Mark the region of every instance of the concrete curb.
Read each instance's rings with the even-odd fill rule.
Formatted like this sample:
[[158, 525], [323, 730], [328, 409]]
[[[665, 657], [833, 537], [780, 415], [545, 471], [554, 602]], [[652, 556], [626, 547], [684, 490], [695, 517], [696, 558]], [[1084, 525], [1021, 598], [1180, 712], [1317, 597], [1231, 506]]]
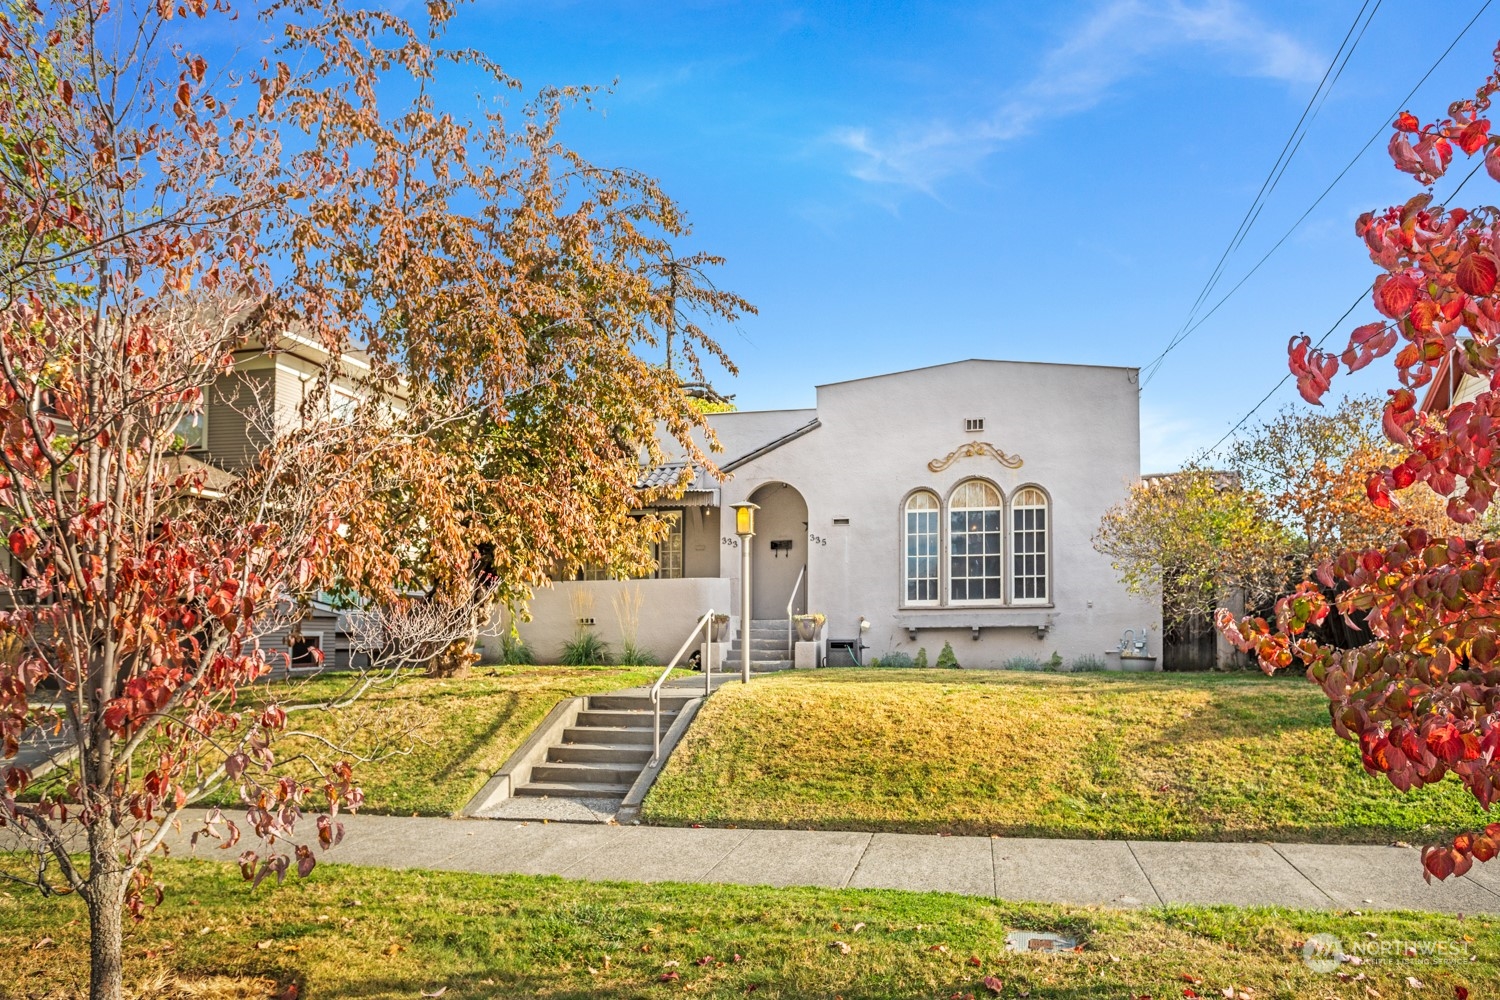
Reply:
[[620, 824], [638, 823], [643, 801], [673, 751], [705, 700], [705, 696], [699, 696], [686, 703], [680, 711], [677, 718], [662, 739], [658, 763], [654, 766], [648, 764], [642, 771], [625, 796], [616, 815], [616, 822]]
[[502, 767], [462, 809], [460, 815], [473, 818], [482, 810], [491, 808], [512, 797], [519, 786], [525, 783], [531, 768], [545, 760], [548, 749], [555, 743], [561, 742], [562, 731], [575, 724], [578, 715], [587, 703], [587, 697], [573, 697], [558, 703], [534, 730], [531, 735], [508, 759]]

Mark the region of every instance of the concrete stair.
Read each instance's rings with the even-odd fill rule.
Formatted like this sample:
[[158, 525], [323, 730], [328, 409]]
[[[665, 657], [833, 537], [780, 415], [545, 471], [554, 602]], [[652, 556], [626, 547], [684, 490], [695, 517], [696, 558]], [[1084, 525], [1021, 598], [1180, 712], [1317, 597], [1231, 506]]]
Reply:
[[[789, 669], [793, 666], [788, 640], [787, 623], [785, 619], [773, 619], [767, 620], [753, 619], [748, 634], [752, 672], [763, 673]], [[741, 644], [744, 631], [729, 644], [728, 660], [724, 668], [731, 673], [739, 668]]]
[[[626, 695], [590, 695], [572, 727], [565, 728], [561, 743], [549, 747], [544, 762], [533, 766], [527, 782], [515, 790], [519, 796], [598, 799], [624, 797], [649, 761], [653, 745], [653, 711], [649, 696]], [[691, 695], [663, 692], [661, 698], [661, 732], [664, 736]]]

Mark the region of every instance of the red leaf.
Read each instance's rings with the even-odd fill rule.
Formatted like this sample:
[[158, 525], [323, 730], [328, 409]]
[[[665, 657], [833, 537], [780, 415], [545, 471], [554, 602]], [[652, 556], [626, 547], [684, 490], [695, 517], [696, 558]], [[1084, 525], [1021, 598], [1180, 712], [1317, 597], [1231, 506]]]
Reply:
[[1497, 282], [1497, 266], [1495, 260], [1486, 253], [1472, 253], [1465, 256], [1460, 262], [1455, 272], [1456, 283], [1466, 293], [1477, 296], [1488, 295], [1494, 290]]
[[1469, 990], [1464, 986], [1455, 984], [1454, 986], [1455, 1000], [1468, 1000], [1469, 994]]
[[1395, 121], [1394, 126], [1398, 131], [1414, 133], [1420, 131], [1420, 124], [1418, 119], [1409, 112], [1402, 112]]
[[59, 81], [57, 85], [57, 92], [65, 104], [71, 106], [73, 97], [74, 90], [70, 81], [65, 79]]
[[1182, 989], [1182, 996], [1191, 1000], [1197, 1000], [1199, 994], [1189, 986]]
[[1378, 277], [1375, 285], [1374, 304], [1385, 315], [1394, 319], [1399, 319], [1409, 311], [1417, 300], [1418, 292], [1416, 284], [1408, 277], [1404, 275]]
[[1464, 128], [1457, 138], [1458, 145], [1463, 149], [1465, 153], [1471, 155], [1484, 146], [1487, 141], [1490, 124], [1488, 120], [1482, 119], [1477, 119]]
[[1445, 879], [1453, 873], [1455, 865], [1450, 848], [1430, 847], [1424, 850], [1422, 862], [1425, 870], [1425, 874], [1428, 878], [1435, 877], [1441, 880]]
[[678, 972], [674, 970], [660, 974], [659, 979], [660, 982], [671, 982], [679, 980], [680, 976]]
[[999, 996], [1003, 991], [1003, 981], [993, 976], [987, 976], [982, 980], [982, 984], [992, 995]]

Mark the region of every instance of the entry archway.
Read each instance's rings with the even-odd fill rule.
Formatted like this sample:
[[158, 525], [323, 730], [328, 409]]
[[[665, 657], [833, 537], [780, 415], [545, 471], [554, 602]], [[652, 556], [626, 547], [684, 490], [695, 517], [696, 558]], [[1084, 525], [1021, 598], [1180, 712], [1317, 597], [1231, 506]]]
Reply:
[[[797, 489], [784, 482], [763, 484], [751, 494], [750, 500], [761, 508], [756, 513], [756, 534], [752, 541], [752, 617], [758, 620], [785, 619], [788, 600], [800, 574], [807, 565], [808, 539], [808, 515], [806, 501]], [[793, 613], [806, 613], [806, 580], [798, 591]]]

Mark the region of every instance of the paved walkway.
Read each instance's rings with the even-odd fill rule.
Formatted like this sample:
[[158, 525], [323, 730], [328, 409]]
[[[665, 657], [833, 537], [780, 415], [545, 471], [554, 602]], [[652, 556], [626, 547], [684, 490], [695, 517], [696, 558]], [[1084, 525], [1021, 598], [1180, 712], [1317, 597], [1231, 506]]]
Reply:
[[[951, 892], [1013, 900], [1133, 907], [1163, 903], [1263, 905], [1324, 909], [1407, 909], [1470, 913], [1500, 913], [1500, 861], [1475, 867], [1467, 876], [1429, 885], [1423, 880], [1417, 850], [1391, 847], [1021, 839], [798, 831], [706, 829], [362, 816], [348, 817], [345, 842], [319, 856], [320, 860], [397, 869], [417, 868], [486, 873], [552, 874], [577, 879], [896, 889]], [[221, 853], [200, 847], [198, 856], [218, 857]]]

